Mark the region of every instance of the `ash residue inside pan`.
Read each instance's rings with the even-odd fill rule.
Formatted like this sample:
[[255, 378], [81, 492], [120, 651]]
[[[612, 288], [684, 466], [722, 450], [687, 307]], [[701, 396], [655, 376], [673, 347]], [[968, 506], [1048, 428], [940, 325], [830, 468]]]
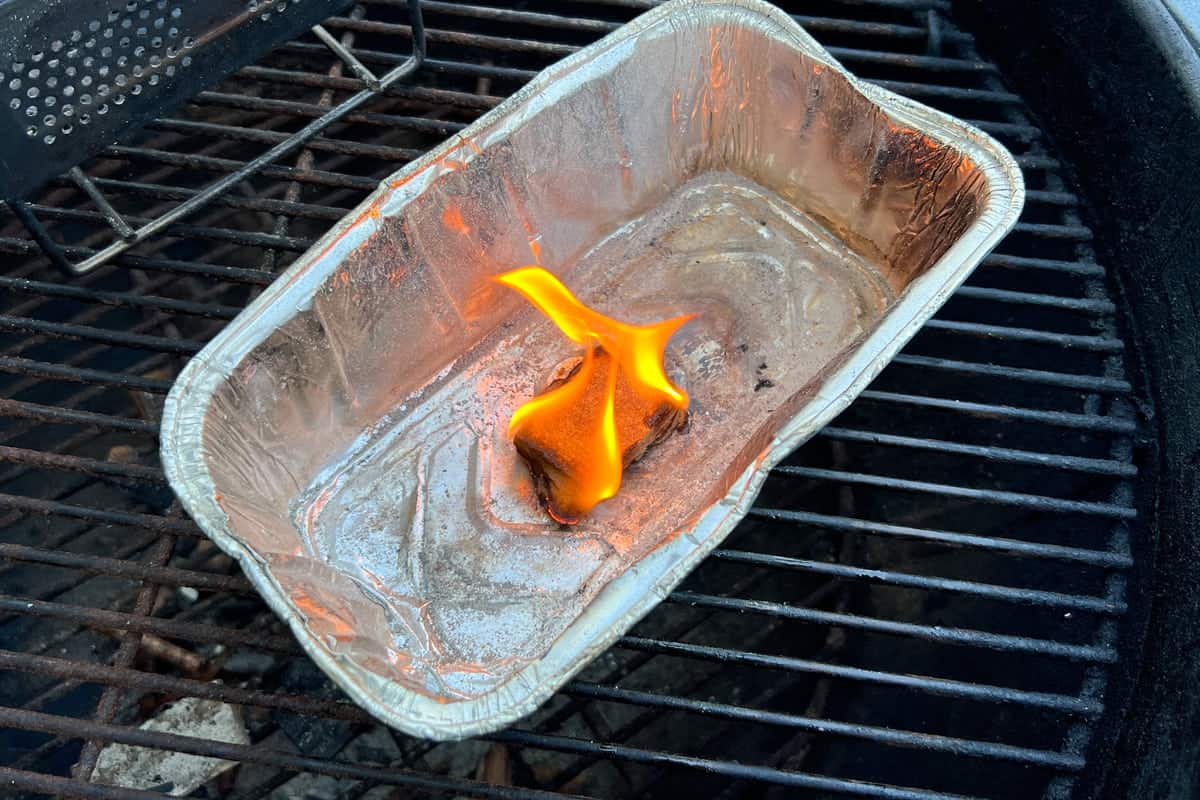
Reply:
[[[688, 183], [662, 205], [603, 240], [569, 272], [581, 298], [599, 310], [633, 321], [659, 319], [691, 310], [700, 314], [671, 340], [669, 358], [693, 398], [688, 433], [668, 438], [628, 470], [621, 492], [566, 532], [546, 517], [536, 499], [526, 466], [515, 452], [505, 429], [514, 408], [533, 394], [573, 347], [538, 313], [522, 310], [514, 322], [457, 363], [453, 377], [400, 404], [369, 439], [349, 450], [298, 497], [291, 514], [312, 552], [335, 571], [351, 576], [386, 608], [378, 628], [360, 623], [353, 641], [358, 656], [389, 670], [388, 649], [415, 656], [404, 667], [413, 689], [436, 696], [477, 696], [501, 684], [547, 649], [607, 582], [686, 525], [744, 469], [756, 448], [731, 463], [709, 457], [744, 445], [747, 424], [764, 428], [795, 405], [820, 371], [863, 335], [891, 297], [885, 284], [858, 255], [765, 190], [730, 174], [716, 172]], [[338, 605], [315, 573], [286, 556], [274, 560], [293, 596], [325, 598], [305, 606], [313, 630], [338, 645], [337, 618], [317, 607]], [[366, 631], [389, 630], [391, 641], [369, 640]]]

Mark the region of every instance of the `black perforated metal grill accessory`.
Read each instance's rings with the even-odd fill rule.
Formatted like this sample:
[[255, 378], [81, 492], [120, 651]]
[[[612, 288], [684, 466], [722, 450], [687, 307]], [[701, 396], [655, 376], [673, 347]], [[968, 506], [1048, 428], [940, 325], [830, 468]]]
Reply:
[[4, 198], [18, 198], [77, 164], [146, 121], [161, 114], [349, 4], [342, 0], [31, 0], [0, 1], [0, 194]]

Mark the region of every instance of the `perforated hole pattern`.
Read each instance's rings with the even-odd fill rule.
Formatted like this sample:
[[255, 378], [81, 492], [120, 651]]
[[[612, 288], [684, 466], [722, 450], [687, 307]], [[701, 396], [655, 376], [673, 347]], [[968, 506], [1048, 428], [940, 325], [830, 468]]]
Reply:
[[[85, 20], [67, 34], [50, 42], [46, 48], [15, 57], [6, 67], [0, 64], [0, 87], [8, 93], [7, 107], [27, 118], [26, 135], [49, 145], [110, 112], [110, 105], [122, 106], [129, 96], [140, 96], [146, 84], [152, 87], [192, 64], [193, 37], [182, 33], [186, 28], [189, 3], [182, 0], [130, 0], [109, 10], [105, 17]], [[246, 10], [265, 21], [301, 0], [246, 0]]]

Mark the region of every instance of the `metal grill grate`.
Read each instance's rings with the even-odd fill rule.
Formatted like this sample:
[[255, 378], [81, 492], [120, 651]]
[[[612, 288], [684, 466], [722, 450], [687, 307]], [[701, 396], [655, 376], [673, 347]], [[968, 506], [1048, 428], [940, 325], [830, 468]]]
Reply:
[[[385, 730], [331, 689], [232, 567], [179, 512], [156, 464], [157, 411], [177, 369], [280, 270], [395, 168], [461, 128], [542, 68], [653, 4], [636, 0], [528, 1], [518, 11], [489, 0], [460, 4], [425, 0], [429, 57], [413, 83], [393, 83], [283, 159], [83, 276], [63, 282], [15, 217], [0, 217], [0, 246], [8, 265], [0, 280], [0, 697], [0, 777], [19, 793], [116, 798], [159, 796], [139, 789], [98, 785], [117, 778], [96, 764], [112, 742], [232, 760], [206, 791], [230, 797], [595, 796], [835, 797], [1067, 797], [1083, 772], [1111, 672], [1124, 666], [1117, 648], [1133, 554], [1135, 411], [1110, 298], [1074, 196], [1042, 132], [952, 19], [946, 0], [829, 0], [794, 4], [800, 20], [851, 70], [976, 123], [1017, 153], [1030, 189], [1027, 213], [1014, 233], [850, 410], [774, 473], [747, 522], [666, 602], [530, 720], [483, 740], [437, 746]], [[304, 39], [285, 46], [81, 168], [130, 225], [150, 223], [281, 143], [364, 86], [321, 41]], [[372, 0], [324, 28], [377, 73], [404, 63], [412, 38], [404, 0]], [[67, 175], [29, 207], [71, 259], [87, 259], [112, 241], [104, 208]], [[253, 746], [139, 727], [180, 697], [235, 705]]]

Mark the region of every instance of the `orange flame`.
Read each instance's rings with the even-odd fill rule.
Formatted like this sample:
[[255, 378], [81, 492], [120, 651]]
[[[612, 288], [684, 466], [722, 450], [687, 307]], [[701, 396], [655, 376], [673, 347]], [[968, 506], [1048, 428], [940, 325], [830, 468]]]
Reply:
[[[524, 431], [554, 431], [567, 416], [585, 414], [598, 418], [584, 427], [595, 432], [570, 445], [585, 448], [584, 468], [573, 471], [567, 505], [582, 514], [619, 491], [624, 467], [624, 451], [633, 442], [622, 442], [617, 423], [618, 382], [625, 391], [631, 389], [649, 403], [685, 410], [690, 402], [687, 394], [668, 379], [663, 367], [665, 347], [672, 335], [695, 315], [683, 316], [643, 327], [614, 320], [584, 305], [553, 275], [541, 267], [527, 266], [497, 277], [499, 282], [516, 290], [554, 322], [567, 338], [585, 347], [581, 366], [563, 384], [526, 402], [514, 412], [509, 425], [509, 436], [515, 438]], [[596, 369], [603, 368], [605, 385], [601, 409], [588, 399], [588, 384], [597, 379]], [[604, 367], [598, 367], [597, 347], [609, 356]]]

